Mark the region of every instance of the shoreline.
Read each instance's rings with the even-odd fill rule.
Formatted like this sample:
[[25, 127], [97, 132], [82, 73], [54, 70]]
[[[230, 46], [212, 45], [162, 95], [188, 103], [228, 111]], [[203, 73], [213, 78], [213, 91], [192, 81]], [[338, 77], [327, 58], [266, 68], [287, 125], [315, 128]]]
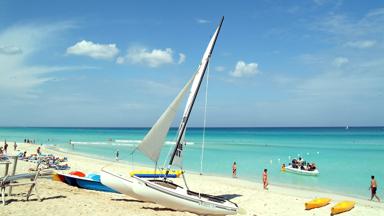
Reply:
[[[273, 182], [273, 185], [282, 188], [303, 191], [315, 193], [328, 194], [354, 199], [364, 200], [363, 201], [367, 200], [370, 192], [367, 192], [367, 197], [357, 195], [353, 194], [345, 194], [339, 191], [329, 190], [324, 188], [318, 189], [312, 189], [308, 187], [303, 186], [303, 187], [287, 184], [277, 182]], [[80, 152], [76, 152], [63, 148], [54, 145], [46, 144], [42, 145], [38, 144], [28, 144], [32, 145], [40, 146], [47, 149], [51, 150], [56, 153], [65, 154], [94, 159], [104, 161], [104, 162], [115, 163], [116, 161], [111, 157], [110, 161], [107, 157], [99, 156], [99, 155]], [[235, 178], [218, 173], [203, 173], [203, 176], [207, 176], [223, 178], [230, 179], [237, 179], [249, 182], [250, 183], [260, 184], [262, 188], [262, 182], [252, 181], [252, 177], [237, 177]], [[119, 160], [117, 163], [126, 165], [129, 168], [136, 167], [140, 167], [140, 169], [154, 169], [149, 164], [145, 164], [123, 160]], [[199, 172], [186, 169], [185, 171], [190, 174], [196, 175], [200, 175]], [[295, 174], [287, 173], [286, 174], [293, 175]], [[22, 144], [26, 144], [28, 143], [19, 143]]]
[[[240, 178], [236, 178], [206, 174], [202, 175], [187, 171], [186, 176], [190, 190], [215, 195], [224, 195], [232, 197], [231, 201], [235, 202], [246, 212], [239, 215], [261, 216], [265, 215], [288, 216], [294, 215], [303, 216], [314, 216], [329, 215], [331, 207], [342, 200], [352, 200], [357, 202], [355, 208], [342, 215], [351, 216], [370, 215], [375, 216], [384, 215], [384, 204], [363, 199], [331, 193], [299, 189], [273, 184], [269, 186], [269, 190], [263, 190], [261, 182], [255, 182]], [[0, 206], [0, 214], [17, 216], [26, 215], [46, 215], [55, 210], [55, 215], [87, 215], [92, 214], [96, 216], [109, 215], [124, 215], [128, 212], [132, 215], [158, 215], [162, 216], [175, 215], [196, 215], [191, 213], [171, 210], [156, 204], [140, 202], [126, 195], [92, 191], [76, 188], [63, 183], [44, 178], [39, 178], [38, 190], [43, 202], [38, 202], [35, 195], [31, 196], [32, 201], [24, 201], [26, 197], [7, 197], [6, 200], [10, 200], [6, 206]], [[19, 152], [26, 150], [29, 154], [35, 152], [37, 147], [41, 146], [43, 154], [53, 154], [60, 157], [66, 156], [71, 169], [64, 171], [56, 171], [66, 173], [76, 170], [86, 172], [98, 172], [103, 167], [108, 166], [121, 174], [128, 175], [131, 170], [131, 165], [125, 161], [106, 160], [72, 152], [68, 152], [56, 147], [52, 148], [45, 145], [18, 143]], [[308, 211], [304, 210], [304, 203], [318, 197], [328, 197], [332, 199], [331, 203], [325, 207]], [[17, 173], [21, 173], [36, 165], [35, 163], [18, 161]], [[183, 186], [182, 178], [171, 180]], [[135, 164], [136, 169], [149, 167]], [[15, 193], [21, 193], [26, 191], [15, 188]], [[57, 209], [67, 208], [72, 207], [65, 211], [57, 211]], [[9, 145], [11, 150], [10, 156], [13, 152], [13, 146]]]
[[[316, 189], [312, 189], [308, 187], [303, 186], [303, 187], [287, 184], [277, 182], [274, 182], [273, 185], [282, 188], [288, 188], [293, 190], [297, 190], [317, 193], [328, 194], [332, 194], [343, 197], [347, 197], [355, 199], [363, 200], [367, 200], [370, 192], [367, 192], [367, 197], [359, 195], [353, 194], [345, 194], [339, 191], [329, 190], [324, 188]], [[89, 154], [81, 152], [77, 152], [69, 151], [67, 149], [56, 146], [45, 144], [44, 147], [53, 151], [60, 153], [68, 154], [100, 160], [107, 162], [117, 162], [113, 158], [109, 159], [105, 157], [94, 154]], [[252, 177], [238, 177], [234, 178], [223, 174], [217, 173], [203, 173], [203, 176], [208, 176], [224, 178], [233, 179], [238, 179], [246, 181], [250, 183], [254, 183], [262, 185], [261, 180], [260, 182], [256, 181], [252, 181]], [[145, 169], [154, 169], [149, 164], [145, 164], [123, 160], [119, 160], [118, 163], [125, 164], [131, 168], [133, 163], [135, 167], [139, 167]], [[200, 175], [199, 172], [186, 169], [185, 172], [195, 175]], [[286, 173], [285, 174], [294, 175], [296, 174]], [[40, 145], [38, 144], [31, 144], [34, 145]]]

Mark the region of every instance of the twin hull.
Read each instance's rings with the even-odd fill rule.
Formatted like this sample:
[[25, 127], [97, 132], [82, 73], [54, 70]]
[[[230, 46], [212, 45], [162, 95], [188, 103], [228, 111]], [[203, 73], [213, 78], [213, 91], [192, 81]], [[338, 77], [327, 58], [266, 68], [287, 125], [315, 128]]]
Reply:
[[229, 201], [217, 198], [212, 196], [189, 191], [175, 184], [169, 182], [165, 182], [161, 180], [147, 180], [136, 177], [130, 177], [126, 178], [108, 171], [102, 170], [101, 173], [101, 183], [117, 191], [142, 201], [153, 202], [175, 210], [186, 211], [204, 215], [221, 215], [236, 214], [238, 208], [236, 204]]

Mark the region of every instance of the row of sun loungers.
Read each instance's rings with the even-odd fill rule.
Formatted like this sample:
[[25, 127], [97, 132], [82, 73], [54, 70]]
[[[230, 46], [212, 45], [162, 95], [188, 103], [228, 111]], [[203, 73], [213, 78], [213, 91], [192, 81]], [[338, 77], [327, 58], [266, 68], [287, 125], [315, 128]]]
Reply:
[[63, 158], [55, 157], [55, 156], [51, 154], [45, 155], [39, 155], [35, 154], [25, 157], [23, 157], [23, 153], [21, 153], [18, 155], [20, 160], [22, 160], [35, 163], [41, 163], [42, 167], [42, 168], [49, 169], [47, 168], [52, 168], [56, 170], [65, 170], [70, 169], [70, 165], [69, 167], [68, 164], [61, 164], [63, 163], [68, 161], [69, 160], [65, 157]]

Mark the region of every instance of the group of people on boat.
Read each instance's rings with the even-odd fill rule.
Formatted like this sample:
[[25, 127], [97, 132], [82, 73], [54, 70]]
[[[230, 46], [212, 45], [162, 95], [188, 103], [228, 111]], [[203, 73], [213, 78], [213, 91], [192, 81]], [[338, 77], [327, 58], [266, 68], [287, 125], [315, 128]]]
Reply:
[[291, 163], [292, 167], [293, 168], [309, 171], [313, 171], [317, 168], [315, 163], [309, 163], [304, 160], [302, 159], [304, 158], [299, 157], [298, 159], [294, 158]]

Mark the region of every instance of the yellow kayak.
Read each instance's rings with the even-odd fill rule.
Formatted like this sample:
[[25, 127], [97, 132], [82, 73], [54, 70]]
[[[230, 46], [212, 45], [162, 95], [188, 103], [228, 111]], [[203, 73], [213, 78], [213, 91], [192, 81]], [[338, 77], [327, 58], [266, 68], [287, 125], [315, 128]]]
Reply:
[[317, 208], [322, 207], [329, 204], [331, 200], [330, 198], [318, 198], [314, 199], [310, 201], [305, 203], [305, 209], [308, 210], [315, 208]]
[[[143, 178], [161, 178], [165, 177], [166, 171], [167, 170], [133, 170], [135, 171], [131, 171], [130, 174], [131, 176], [135, 176]], [[170, 170], [167, 176], [169, 178], [176, 178], [180, 176], [183, 172], [182, 170]]]
[[344, 201], [340, 202], [334, 206], [332, 207], [331, 211], [331, 215], [333, 215], [345, 212], [350, 210], [355, 207], [355, 202], [351, 201]]

